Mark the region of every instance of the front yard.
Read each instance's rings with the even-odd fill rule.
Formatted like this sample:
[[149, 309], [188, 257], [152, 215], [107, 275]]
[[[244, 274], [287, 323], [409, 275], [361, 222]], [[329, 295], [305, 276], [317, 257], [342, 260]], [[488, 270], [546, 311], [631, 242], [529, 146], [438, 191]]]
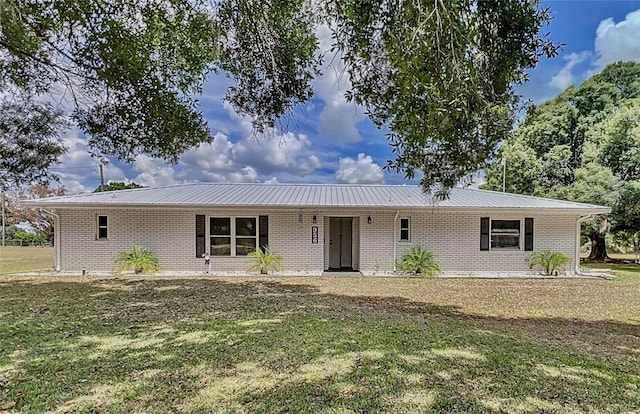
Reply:
[[226, 279], [206, 278], [42, 278], [0, 277], [0, 410], [23, 413], [48, 412], [326, 412], [636, 412], [640, 406], [640, 273], [629, 272], [617, 280], [518, 280], [343, 278]]

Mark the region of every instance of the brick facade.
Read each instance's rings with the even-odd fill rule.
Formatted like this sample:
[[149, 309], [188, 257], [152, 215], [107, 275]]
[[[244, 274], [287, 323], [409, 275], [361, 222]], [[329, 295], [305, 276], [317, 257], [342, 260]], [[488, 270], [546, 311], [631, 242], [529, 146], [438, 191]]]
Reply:
[[[575, 257], [577, 213], [554, 214], [537, 212], [509, 213], [498, 211], [449, 211], [433, 208], [416, 211], [349, 210], [331, 209], [289, 209], [259, 210], [156, 209], [114, 208], [110, 209], [59, 209], [59, 230], [61, 257], [60, 266], [62, 272], [80, 272], [83, 268], [90, 273], [110, 272], [118, 253], [130, 250], [133, 245], [143, 245], [155, 252], [164, 271], [192, 273], [203, 271], [203, 259], [196, 256], [195, 229], [195, 215], [203, 214], [209, 217], [255, 217], [266, 214], [269, 218], [269, 246], [283, 257], [284, 274], [319, 275], [329, 267], [329, 217], [353, 217], [352, 258], [353, 267], [366, 275], [393, 274], [395, 258], [400, 257], [411, 245], [418, 244], [437, 253], [444, 274], [492, 275], [529, 273], [527, 259], [531, 253], [520, 249], [480, 251], [480, 217], [504, 220], [522, 220], [526, 217], [534, 217], [534, 251], [549, 249]], [[212, 271], [218, 274], [245, 274], [248, 264], [247, 257], [212, 257]], [[108, 239], [97, 240], [97, 215], [108, 215]], [[410, 219], [410, 241], [399, 241], [400, 218]], [[318, 242], [312, 243], [312, 226], [317, 226]], [[207, 219], [207, 246], [209, 238], [209, 228]]]

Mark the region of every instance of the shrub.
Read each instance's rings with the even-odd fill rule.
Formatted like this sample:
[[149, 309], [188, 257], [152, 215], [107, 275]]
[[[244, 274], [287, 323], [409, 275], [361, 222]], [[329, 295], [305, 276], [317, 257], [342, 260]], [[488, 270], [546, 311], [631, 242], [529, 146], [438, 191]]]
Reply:
[[122, 252], [117, 257], [114, 271], [117, 273], [121, 273], [125, 271], [133, 270], [136, 274], [160, 271], [161, 269], [158, 263], [158, 260], [154, 253], [147, 248], [142, 246], [134, 246], [130, 252]]
[[567, 264], [571, 263], [572, 258], [560, 252], [552, 252], [548, 249], [543, 251], [533, 253], [529, 259], [529, 268], [540, 267], [546, 276], [556, 274], [557, 276], [559, 270], [563, 270]]
[[282, 267], [280, 262], [282, 258], [270, 250], [268, 246], [264, 246], [263, 248], [257, 248], [255, 251], [248, 254], [251, 264], [247, 271], [250, 272], [258, 271], [262, 274], [267, 274], [271, 271], [281, 271]]
[[397, 268], [404, 273], [420, 273], [426, 277], [435, 275], [441, 272], [437, 256], [431, 251], [427, 250], [420, 246], [412, 246], [409, 251], [401, 257], [397, 264]]

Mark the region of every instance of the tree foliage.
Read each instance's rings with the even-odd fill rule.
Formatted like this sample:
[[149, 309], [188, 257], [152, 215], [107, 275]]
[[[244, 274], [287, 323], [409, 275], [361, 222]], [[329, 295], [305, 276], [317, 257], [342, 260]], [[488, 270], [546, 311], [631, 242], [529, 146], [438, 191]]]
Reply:
[[43, 184], [49, 181], [52, 177], [48, 170], [50, 166], [57, 164], [59, 157], [67, 151], [59, 135], [61, 130], [68, 124], [60, 112], [48, 104], [18, 100], [14, 101], [3, 99], [0, 103], [0, 191], [5, 191], [12, 187], [37, 183]]
[[56, 196], [64, 196], [68, 191], [62, 186], [56, 187], [40, 184], [36, 184], [26, 189], [22, 189], [17, 192], [10, 195], [5, 193], [4, 195], [7, 202], [6, 211], [6, 221], [8, 225], [14, 225], [27, 222], [38, 234], [44, 234], [47, 240], [53, 240], [54, 229], [51, 215], [45, 212], [22, 206], [21, 201], [27, 199], [35, 199]]
[[[599, 74], [592, 77], [578, 87], [570, 87], [554, 99], [531, 109], [526, 117], [510, 135], [498, 152], [497, 161], [503, 157], [507, 159], [506, 187], [509, 192], [567, 199], [575, 201], [610, 206], [614, 211], [609, 220], [612, 231], [640, 232], [640, 212], [636, 206], [640, 204], [640, 193], [637, 186], [640, 176], [640, 64], [619, 62], [608, 66]], [[487, 183], [484, 188], [497, 190], [502, 188], [502, 165], [495, 161], [487, 170]], [[585, 233], [591, 235], [598, 232], [598, 219], [584, 227]]]
[[106, 0], [56, 0], [45, 2], [31, 0], [2, 3], [0, 14], [0, 92], [19, 93], [29, 100], [64, 89], [73, 104], [73, 119], [88, 136], [93, 152], [129, 161], [142, 152], [174, 163], [188, 149], [211, 139], [197, 100], [209, 73], [225, 74], [234, 80], [225, 97], [239, 113], [250, 116], [258, 130], [270, 127], [296, 105], [312, 98], [312, 81], [318, 77], [322, 59], [315, 34], [320, 24], [334, 30], [334, 50], [344, 57], [352, 87], [346, 97], [364, 106], [376, 126], [389, 131], [388, 138], [396, 157], [386, 166], [412, 177], [420, 170], [425, 190], [437, 184], [451, 188], [460, 178], [483, 167], [511, 127], [515, 97], [512, 86], [526, 79], [525, 70], [534, 67], [541, 56], [554, 56], [558, 47], [538, 31], [549, 21], [548, 10], [538, 8], [538, 0], [439, 0], [369, 1], [253, 0], [225, 0], [210, 3], [203, 0]]
[[352, 0], [332, 2], [331, 14], [337, 18], [336, 47], [343, 51], [353, 87], [347, 96], [365, 106], [374, 124], [390, 130], [388, 138], [397, 159], [389, 161], [387, 167], [413, 178], [418, 170], [424, 174], [421, 183], [426, 190], [439, 183], [446, 189], [455, 186], [461, 178], [482, 168], [511, 128], [515, 97], [511, 86], [525, 80], [525, 70], [535, 66], [540, 56], [553, 56], [557, 49], [551, 41], [538, 35], [540, 28], [549, 21], [548, 11], [537, 9], [537, 2], [525, 1], [403, 1], [376, 0], [364, 2]]
[[102, 186], [97, 187], [93, 192], [95, 193], [105, 191], [117, 191], [121, 190], [130, 189], [144, 188], [145, 187], [134, 182], [129, 183], [121, 182], [109, 182], [108, 184], [102, 187]]

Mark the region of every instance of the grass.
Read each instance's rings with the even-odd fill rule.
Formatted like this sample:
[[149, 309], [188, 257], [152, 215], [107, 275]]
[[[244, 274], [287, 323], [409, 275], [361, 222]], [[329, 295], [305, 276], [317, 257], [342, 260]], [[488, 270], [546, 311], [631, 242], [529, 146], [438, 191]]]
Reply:
[[615, 276], [614, 280], [619, 281], [630, 281], [637, 280], [640, 276], [640, 265], [631, 263], [629, 264], [600, 263], [599, 263], [588, 263], [581, 266], [586, 269], [604, 269], [608, 270], [611, 274]]
[[19, 413], [62, 412], [126, 413], [131, 412], [257, 412], [311, 412], [333, 413], [370, 412], [637, 412], [640, 402], [640, 272], [624, 280], [509, 280], [366, 278], [90, 278], [0, 277], [0, 411], [7, 408]]
[[21, 272], [26, 272], [49, 271], [53, 269], [54, 263], [54, 247], [38, 247], [0, 246], [0, 274], [11, 274]]

